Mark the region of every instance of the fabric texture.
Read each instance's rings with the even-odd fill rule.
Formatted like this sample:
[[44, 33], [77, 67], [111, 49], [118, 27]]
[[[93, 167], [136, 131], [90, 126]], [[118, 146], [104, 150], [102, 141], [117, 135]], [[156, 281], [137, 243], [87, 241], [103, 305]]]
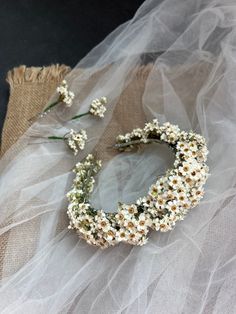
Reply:
[[41, 112], [47, 102], [54, 92], [58, 84], [70, 70], [69, 66], [56, 64], [46, 67], [27, 67], [23, 65], [9, 71], [7, 75], [7, 81], [10, 86], [10, 95], [7, 112], [2, 133], [1, 150], [1, 156], [9, 149], [11, 145], [15, 143], [20, 136], [27, 130], [31, 123], [31, 119], [38, 113]]
[[[59, 65], [43, 68], [27, 68], [23, 66], [14, 69], [8, 73], [7, 79], [10, 85], [11, 91], [7, 116], [3, 134], [3, 150], [9, 148], [31, 124], [30, 119], [42, 110], [59, 83], [70, 70], [70, 68], [64, 65], [60, 66]], [[108, 161], [118, 153], [114, 150], [107, 150], [107, 148], [113, 144], [115, 136], [121, 132], [128, 131], [132, 128], [143, 125], [145, 121], [145, 115], [141, 105], [141, 101], [143, 94], [146, 80], [153, 66], [152, 63], [137, 69], [132, 80], [122, 94], [119, 100], [119, 104], [116, 108], [109, 125], [104, 133], [104, 135], [95, 148], [96, 155], [104, 161]], [[176, 89], [180, 90], [184, 101], [188, 103], [190, 107], [193, 106], [196, 96], [198, 90], [209, 74], [210, 69], [208, 64], [203, 62], [187, 69], [182, 69], [184, 74], [177, 81], [175, 77], [180, 68], [172, 68], [169, 78]], [[8, 261], [4, 274], [8, 276], [18, 270], [30, 257], [33, 249], [27, 239], [37, 236], [38, 230], [38, 223], [32, 222], [21, 228], [19, 240], [16, 250], [6, 257]], [[1, 236], [0, 269], [7, 251], [5, 250], [10, 232]], [[184, 89], [190, 79], [196, 88], [190, 93], [186, 93]], [[155, 77], [158, 87], [157, 92], [162, 94], [162, 87], [160, 73]], [[58, 231], [63, 229], [68, 220], [63, 216], [61, 221], [58, 222]], [[90, 79], [89, 86], [93, 85], [99, 78], [102, 73], [98, 73]], [[10, 237], [17, 237], [13, 229]], [[17, 113], [13, 110], [17, 106]], [[35, 107], [31, 106], [35, 103]], [[17, 116], [20, 115], [20, 120]], [[136, 108], [134, 112], [133, 108]]]
[[[235, 91], [236, 73], [235, 61], [236, 39], [236, 6], [234, 0], [164, 0], [159, 6], [156, 0], [146, 0], [132, 19], [115, 30], [86, 56], [77, 65], [66, 77], [69, 88], [75, 95], [72, 106], [68, 108], [62, 102], [44, 117], [36, 120], [10, 149], [5, 153], [0, 162], [0, 235], [9, 234], [3, 260], [0, 287], [0, 313], [27, 313], [138, 314], [168, 313], [181, 314], [234, 314], [236, 310], [235, 298], [236, 272], [235, 211], [236, 161], [236, 95]], [[68, 229], [68, 201], [66, 197], [74, 179], [73, 167], [90, 153], [96, 154], [103, 162], [101, 170], [95, 179], [94, 191], [90, 199], [94, 207], [106, 211], [116, 211], [118, 202], [129, 204], [150, 193], [149, 186], [165, 173], [171, 179], [167, 169], [172, 167], [170, 152], [159, 145], [141, 146], [140, 150], [120, 153], [111, 149], [117, 135], [126, 133], [155, 118], [161, 123], [169, 122], [188, 132], [193, 131], [202, 135], [206, 140], [209, 153], [207, 164], [210, 170], [210, 175], [205, 186], [205, 194], [199, 205], [190, 210], [183, 221], [177, 221], [174, 229], [170, 232], [151, 232], [147, 244], [141, 247], [122, 243], [104, 250], [89, 245], [72, 230]], [[76, 157], [63, 141], [49, 141], [49, 136], [63, 136], [71, 130], [86, 130], [88, 138], [84, 149]], [[107, 110], [103, 120], [89, 115], [73, 121], [73, 116], [88, 112], [92, 101], [103, 96], [108, 98]], [[171, 196], [165, 195], [166, 211], [172, 199], [178, 202], [178, 189], [170, 187]], [[180, 184], [192, 184], [195, 179], [187, 176]], [[160, 202], [152, 195], [152, 200], [158, 211]], [[55, 101], [58, 96], [56, 92], [48, 102]], [[87, 224], [84, 231], [94, 233]], [[130, 236], [132, 231], [126, 230]]]
[[[153, 64], [148, 64], [133, 71], [131, 80], [120, 96], [119, 102], [114, 111], [108, 126], [104, 132], [103, 136], [94, 148], [93, 153], [104, 162], [108, 161], [117, 155], [116, 150], [110, 149], [106, 149], [112, 145], [117, 134], [126, 132], [136, 127], [144, 125], [145, 121], [145, 114], [142, 107], [142, 99], [145, 88], [146, 81], [153, 68]], [[3, 247], [0, 257], [8, 261], [4, 268], [4, 277], [9, 276], [21, 268], [25, 263], [32, 256], [35, 249], [31, 242], [32, 238], [37, 238], [39, 230], [39, 221], [35, 220], [27, 223], [19, 228], [16, 228], [6, 234], [13, 239], [17, 239], [18, 245], [16, 245], [15, 250], [4, 250], [8, 237], [2, 239]], [[198, 91], [207, 79], [212, 66], [204, 61], [188, 68], [179, 66], [173, 68], [169, 71], [168, 78], [175, 88], [180, 94], [181, 100], [189, 104], [189, 108], [193, 107]], [[24, 125], [19, 125], [19, 130], [23, 130], [29, 122], [27, 120], [41, 111], [45, 104], [45, 99], [49, 99], [52, 91], [59, 84], [57, 80], [48, 85], [46, 81], [42, 84], [37, 82], [27, 85], [28, 97], [27, 103], [21, 98], [25, 97], [24, 86], [17, 85], [17, 95], [13, 98], [18, 100], [23, 106], [30, 107], [36, 94], [38, 105], [33, 112], [25, 107], [26, 113], [23, 118]], [[158, 95], [163, 93], [163, 87], [161, 81], [161, 72], [155, 73], [156, 91]], [[103, 72], [98, 72], [90, 78], [86, 85], [89, 90], [99, 79]], [[67, 219], [63, 213], [61, 218], [57, 223], [57, 232], [63, 231], [67, 224]], [[190, 93], [188, 93], [188, 87], [190, 80], [194, 87]], [[148, 186], [148, 182], [154, 181], [151, 175], [144, 184]], [[108, 184], [105, 178], [101, 180], [101, 184]], [[178, 72], [184, 73], [179, 77]], [[15, 88], [13, 88], [12, 95], [13, 97]], [[114, 202], [114, 209], [115, 211], [116, 202]], [[138, 195], [141, 192], [137, 188]], [[77, 74], [81, 70], [76, 70]], [[107, 206], [107, 210], [112, 209]], [[3, 133], [6, 137], [7, 132]], [[46, 88], [47, 94], [43, 88]], [[42, 98], [39, 97], [42, 92]], [[14, 131], [14, 122], [12, 125]], [[93, 197], [96, 198], [96, 192]], [[86, 95], [87, 89], [84, 92]], [[127, 196], [123, 195], [124, 199]], [[15, 118], [17, 117], [12, 113]]]
[[[33, 122], [32, 118], [42, 111], [58, 85], [65, 76], [71, 70], [69, 66], [56, 64], [54, 65], [43, 67], [27, 67], [24, 65], [15, 68], [9, 71], [6, 79], [9, 84], [10, 90], [10, 96], [7, 109], [7, 112], [2, 132], [1, 145], [1, 156], [5, 153], [19, 138], [28, 128]], [[0, 240], [0, 278], [1, 276], [2, 264], [3, 262], [9, 233], [5, 233]], [[19, 258], [12, 258], [11, 261], [12, 267], [15, 269], [14, 265]], [[26, 232], [26, 237], [30, 236], [28, 229], [28, 235]], [[22, 238], [19, 242], [23, 242]]]

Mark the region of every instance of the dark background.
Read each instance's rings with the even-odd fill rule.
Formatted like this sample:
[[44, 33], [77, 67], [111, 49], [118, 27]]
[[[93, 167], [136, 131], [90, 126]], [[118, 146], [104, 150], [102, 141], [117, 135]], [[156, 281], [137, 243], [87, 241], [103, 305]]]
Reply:
[[0, 134], [2, 129], [9, 95], [9, 90], [8, 85], [5, 81], [7, 71], [22, 64], [29, 66], [44, 66], [56, 63], [64, 63], [72, 67], [76, 65], [80, 59], [113, 30], [122, 23], [130, 19], [141, 4], [143, 0], [50, 0], [0, 0]]

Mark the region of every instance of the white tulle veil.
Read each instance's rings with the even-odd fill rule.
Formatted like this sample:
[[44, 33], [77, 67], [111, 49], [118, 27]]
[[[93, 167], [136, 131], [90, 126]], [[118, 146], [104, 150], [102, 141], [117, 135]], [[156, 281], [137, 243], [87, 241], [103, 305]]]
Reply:
[[[155, 0], [147, 0], [139, 9], [133, 19], [119, 27], [85, 57], [66, 78], [71, 90], [76, 94], [73, 106], [67, 109], [61, 104], [43, 119], [39, 119], [4, 156], [0, 163], [0, 232], [2, 241], [6, 242], [3, 264], [1, 270], [0, 313], [92, 313], [111, 314], [116, 313], [139, 314], [216, 313], [223, 314], [236, 313], [236, 221], [235, 217], [236, 201], [235, 189], [236, 175], [236, 2], [232, 0], [164, 0], [159, 6]], [[68, 219], [66, 214], [67, 202], [65, 195], [72, 183], [73, 175], [71, 171], [76, 162], [82, 159], [90, 152], [96, 152], [104, 161], [92, 199], [94, 206], [114, 211], [118, 201], [133, 202], [137, 197], [145, 195], [148, 187], [173, 161], [167, 149], [152, 145], [136, 153], [117, 153], [107, 147], [114, 143], [116, 135], [127, 132], [156, 117], [161, 122], [169, 121], [185, 130], [193, 130], [205, 136], [210, 151], [208, 161], [211, 175], [206, 184], [206, 193], [200, 205], [192, 210], [184, 221], [178, 223], [173, 231], [165, 233], [152, 232], [148, 243], [142, 247], [134, 247], [123, 244], [104, 250], [90, 246], [73, 232], [67, 229]], [[44, 138], [50, 135], [64, 135], [71, 128], [78, 130], [82, 128], [87, 130], [89, 140], [84, 151], [75, 158], [63, 142], [50, 142]], [[85, 117], [77, 121], [68, 121], [73, 115], [87, 111], [92, 99], [102, 96], [108, 97], [108, 110], [103, 120]]]

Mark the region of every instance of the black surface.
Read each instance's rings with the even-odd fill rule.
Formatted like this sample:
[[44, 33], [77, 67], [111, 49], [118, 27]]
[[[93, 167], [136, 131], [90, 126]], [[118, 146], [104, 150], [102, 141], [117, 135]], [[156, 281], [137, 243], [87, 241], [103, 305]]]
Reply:
[[1, 0], [0, 3], [0, 104], [0, 131], [1, 131], [6, 111], [9, 90], [8, 85], [5, 81], [7, 71], [22, 64], [29, 66], [43, 66], [55, 63], [63, 63], [72, 66], [76, 65], [78, 61], [108, 34], [119, 25], [131, 18], [143, 1], [144, 0], [59, 0], [55, 1], [51, 0]]

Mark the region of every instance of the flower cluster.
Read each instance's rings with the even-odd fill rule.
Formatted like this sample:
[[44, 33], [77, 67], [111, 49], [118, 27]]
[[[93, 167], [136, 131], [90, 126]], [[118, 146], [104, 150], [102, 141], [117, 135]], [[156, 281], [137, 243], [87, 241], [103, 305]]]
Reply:
[[76, 177], [74, 181], [72, 189], [67, 195], [69, 201], [68, 214], [70, 221], [69, 228], [76, 229], [79, 233], [88, 243], [105, 248], [120, 242], [125, 242], [134, 245], [141, 245], [145, 244], [148, 238], [148, 233], [150, 229], [158, 230], [165, 232], [172, 229], [178, 220], [183, 220], [188, 211], [199, 203], [204, 193], [203, 187], [208, 177], [208, 168], [205, 163], [207, 158], [208, 153], [205, 140], [202, 136], [191, 132], [180, 131], [178, 127], [167, 122], [160, 127], [157, 120], [147, 123], [143, 129], [136, 129], [129, 133], [117, 137], [117, 143], [121, 145], [125, 144], [130, 148], [136, 143], [148, 143], [152, 141], [165, 141], [173, 150], [176, 157], [173, 169], [167, 170], [166, 174], [160, 178], [150, 187], [147, 195], [139, 199], [133, 204], [125, 204], [119, 203], [117, 213], [106, 213], [102, 210], [96, 210], [92, 208], [89, 202], [89, 195], [92, 193], [95, 181], [94, 176], [99, 170], [101, 166], [101, 162], [96, 160], [92, 155], [88, 155], [84, 162], [77, 164], [75, 168]]
[[99, 99], [97, 98], [92, 101], [90, 108], [89, 113], [95, 116], [102, 118], [104, 117], [104, 113], [105, 113], [107, 109], [106, 110], [105, 104], [107, 104], [107, 98], [103, 96]]
[[73, 92], [68, 90], [68, 85], [66, 81], [67, 80], [63, 80], [60, 86], [56, 89], [59, 94], [59, 100], [66, 104], [67, 107], [70, 107], [75, 96]]
[[70, 149], [74, 151], [74, 155], [78, 155], [77, 154], [79, 150], [83, 150], [85, 146], [85, 143], [87, 139], [87, 135], [85, 130], [81, 130], [78, 132], [77, 132], [72, 129], [71, 130], [65, 138], [66, 142], [68, 145]]
[[73, 183], [73, 187], [71, 191], [67, 193], [67, 197], [70, 203], [67, 212], [70, 222], [69, 229], [77, 229], [80, 235], [90, 244], [100, 246], [104, 248], [122, 241], [132, 244], [143, 245], [147, 239], [148, 227], [150, 227], [151, 223], [144, 213], [139, 212], [139, 207], [135, 205], [131, 205], [119, 204], [119, 208], [118, 213], [106, 213], [102, 210], [98, 210], [98, 211], [91, 207], [88, 199], [93, 190], [95, 180], [94, 179], [94, 175], [101, 169], [101, 161], [96, 160], [93, 155], [89, 154], [84, 161], [77, 164], [74, 170], [76, 177]]

